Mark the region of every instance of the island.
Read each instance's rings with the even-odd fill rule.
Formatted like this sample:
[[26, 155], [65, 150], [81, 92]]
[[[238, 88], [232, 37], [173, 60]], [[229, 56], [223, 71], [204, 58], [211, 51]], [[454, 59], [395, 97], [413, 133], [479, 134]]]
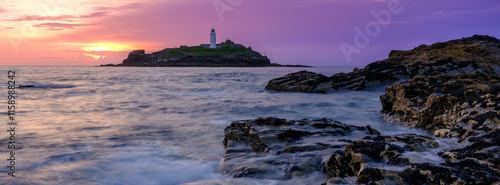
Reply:
[[120, 64], [106, 64], [100, 66], [127, 66], [150, 67], [309, 67], [311, 66], [299, 65], [284, 65], [273, 63], [271, 63], [269, 58], [260, 54], [259, 52], [254, 51], [251, 47], [247, 47], [241, 44], [238, 44], [228, 39], [220, 44], [215, 44], [215, 30], [213, 27], [210, 34], [210, 44], [203, 44], [196, 46], [181, 45], [180, 47], [172, 48], [167, 48], [150, 54], [146, 54], [145, 50], [135, 50], [129, 53], [128, 57]]

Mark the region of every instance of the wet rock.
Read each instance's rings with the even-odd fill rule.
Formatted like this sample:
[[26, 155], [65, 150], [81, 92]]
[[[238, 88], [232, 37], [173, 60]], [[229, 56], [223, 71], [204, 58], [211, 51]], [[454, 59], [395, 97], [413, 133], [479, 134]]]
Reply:
[[362, 167], [364, 162], [365, 162], [361, 156], [348, 149], [344, 150], [346, 151], [338, 151], [331, 155], [331, 156], [328, 161], [325, 165], [325, 172], [330, 175], [334, 177], [344, 177], [353, 176], [357, 175], [360, 170]]
[[469, 131], [476, 130], [493, 130], [492, 126], [484, 123], [493, 123], [499, 120], [500, 116], [499, 111], [494, 109], [500, 101], [500, 97], [490, 95], [500, 91], [500, 76], [480, 73], [467, 74], [463, 74], [449, 75], [439, 75], [428, 77], [417, 77], [406, 82], [396, 84], [386, 88], [386, 94], [380, 97], [383, 109], [382, 111], [387, 120], [401, 122], [410, 126], [419, 127], [430, 130], [436, 130], [435, 134], [441, 137], [451, 137], [456, 136], [461, 137]]
[[288, 74], [283, 77], [275, 79], [271, 81], [266, 85], [265, 89], [268, 90], [282, 91], [293, 92], [306, 92], [310, 93], [315, 92], [326, 92], [328, 89], [321, 88], [320, 84], [328, 81], [329, 80], [326, 76], [312, 72], [306, 71], [299, 71], [299, 72]]
[[[338, 123], [321, 121], [309, 124], [312, 128], [330, 130], [322, 133], [333, 135], [345, 135], [355, 131], [371, 134], [361, 139], [338, 139], [347, 144], [345, 151], [335, 151], [325, 163], [325, 172], [333, 177], [328, 183], [339, 182], [355, 183], [350, 181], [346, 177], [357, 176], [357, 183], [380, 184], [492, 184], [500, 182], [500, 94], [500, 40], [489, 36], [474, 35], [476, 36], [430, 45], [422, 45], [410, 51], [391, 51], [388, 59], [372, 63], [361, 69], [356, 69], [349, 73], [340, 73], [328, 77], [304, 71], [281, 78], [270, 80], [267, 90], [321, 93], [342, 89], [364, 90], [382, 85], [394, 83], [386, 88], [386, 93], [380, 97], [382, 105], [382, 113], [385, 119], [428, 130], [437, 137], [445, 138], [458, 137], [457, 146], [437, 154], [447, 161], [438, 165], [426, 163], [414, 163], [403, 154], [409, 151], [417, 153], [440, 147], [433, 137], [408, 134], [393, 136], [385, 136], [371, 127], [347, 126]], [[293, 129], [284, 140], [293, 143], [315, 135], [316, 131], [307, 130], [311, 135], [304, 134]], [[402, 172], [379, 170], [368, 165], [375, 164], [397, 165], [396, 169], [407, 168]], [[282, 151], [294, 151], [316, 149], [327, 145], [306, 145], [302, 147], [292, 147]]]
[[387, 164], [402, 166], [406, 166], [412, 163], [411, 162], [408, 158], [403, 157], [401, 154], [398, 154], [396, 155], [389, 160], [388, 160]]
[[427, 163], [422, 164], [416, 164], [400, 173], [400, 175], [406, 183], [418, 185], [423, 184], [452, 184], [459, 179], [451, 173], [453, 172], [449, 168], [434, 166]]
[[266, 172], [267, 171], [258, 169], [252, 168], [242, 168], [244, 169], [239, 169], [234, 171], [231, 175], [233, 178], [250, 177], [257, 177], [266, 173]]
[[334, 177], [330, 179], [327, 182], [322, 184], [323, 185], [341, 184], [352, 184], [352, 182], [350, 182], [343, 178], [338, 177]]
[[358, 183], [368, 183], [385, 179], [385, 178], [383, 175], [381, 170], [376, 168], [365, 168], [359, 173], [359, 177], [357, 180]]
[[322, 150], [329, 148], [331, 147], [327, 146], [326, 146], [318, 144], [317, 145], [313, 145], [299, 146], [293, 146], [287, 147], [282, 150], [278, 152], [278, 154], [287, 153], [305, 152], [309, 151]]
[[372, 126], [369, 125], [367, 126], [366, 127], [370, 134], [375, 135], [381, 135], [381, 133], [377, 130], [370, 127]]
[[285, 130], [284, 132], [277, 135], [278, 139], [283, 140], [289, 139], [293, 139], [297, 140], [304, 136], [312, 135], [311, 134], [311, 133], [307, 131], [296, 130], [288, 129], [289, 130]]
[[364, 141], [360, 140], [362, 141], [356, 141], [351, 144], [350, 144], [346, 147], [350, 149], [354, 152], [364, 154], [376, 160], [379, 160], [383, 158], [383, 155], [380, 155], [390, 147], [384, 142], [377, 141], [373, 142], [369, 141]]
[[[249, 120], [235, 121], [224, 129], [224, 138], [223, 142], [226, 147], [226, 152], [222, 161], [219, 167], [220, 171], [234, 177], [250, 177], [288, 179], [298, 176], [301, 176], [320, 171], [324, 169], [328, 158], [337, 151], [341, 151], [345, 149], [347, 139], [353, 139], [353, 136], [360, 138], [366, 136], [375, 136], [376, 131], [370, 127], [349, 125], [328, 119], [311, 120], [307, 119], [299, 120], [288, 120], [270, 117]], [[352, 172], [337, 172], [340, 173], [348, 173], [345, 175], [356, 175], [361, 166], [353, 167]], [[346, 155], [339, 159], [341, 164], [348, 161], [350, 156]], [[355, 158], [361, 155], [350, 152]], [[357, 165], [361, 165], [360, 161]]]

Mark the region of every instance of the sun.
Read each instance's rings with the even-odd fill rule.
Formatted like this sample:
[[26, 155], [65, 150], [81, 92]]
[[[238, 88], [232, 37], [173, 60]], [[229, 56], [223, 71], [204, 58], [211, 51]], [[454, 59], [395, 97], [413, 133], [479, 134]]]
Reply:
[[89, 56], [93, 58], [93, 59], [97, 61], [99, 59], [105, 58], [107, 56], [100, 55], [86, 54], [83, 55], [88, 56]]

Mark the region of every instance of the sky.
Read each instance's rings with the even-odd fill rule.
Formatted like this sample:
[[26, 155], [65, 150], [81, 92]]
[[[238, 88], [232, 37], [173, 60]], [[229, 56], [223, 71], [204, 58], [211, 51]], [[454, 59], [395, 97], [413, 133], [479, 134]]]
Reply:
[[430, 44], [480, 34], [500, 38], [500, 1], [495, 0], [301, 0], [108, 0], [18, 0], [0, 2], [0, 65], [84, 65], [117, 64], [122, 62], [131, 50], [142, 49], [152, 52], [181, 45], [191, 46], [209, 43], [210, 28], [215, 27], [217, 35], [217, 43], [230, 39], [253, 49], [270, 58], [271, 62], [283, 64], [298, 64], [318, 66], [362, 66], [386, 58], [391, 50], [408, 50], [423, 44]]

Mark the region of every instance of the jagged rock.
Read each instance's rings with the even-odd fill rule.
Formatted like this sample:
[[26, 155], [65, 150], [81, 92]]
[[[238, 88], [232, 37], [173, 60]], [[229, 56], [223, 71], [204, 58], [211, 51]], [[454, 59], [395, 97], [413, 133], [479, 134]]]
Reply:
[[[388, 59], [372, 63], [361, 69], [355, 69], [350, 73], [339, 73], [329, 77], [305, 71], [290, 74], [284, 77], [271, 80], [266, 87], [267, 90], [316, 93], [325, 93], [340, 89], [360, 90], [384, 84], [396, 83], [386, 88], [386, 94], [380, 97], [385, 119], [398, 122], [414, 127], [419, 127], [430, 131], [438, 137], [458, 137], [457, 147], [438, 153], [446, 161], [438, 165], [432, 165], [428, 163], [414, 163], [403, 153], [410, 151], [417, 153], [440, 147], [434, 138], [427, 136], [411, 135], [385, 136], [370, 127], [348, 126], [328, 121], [306, 124], [315, 129], [334, 129], [321, 134], [340, 135], [356, 131], [372, 134], [362, 139], [339, 139], [338, 141], [349, 143], [344, 151], [336, 150], [324, 164], [325, 172], [334, 177], [328, 182], [354, 183], [343, 177], [358, 176], [357, 183], [380, 184], [490, 184], [499, 183], [500, 177], [500, 94], [500, 40], [489, 36], [474, 35], [476, 36], [430, 45], [422, 45], [410, 51], [391, 51]], [[316, 136], [317, 132], [309, 129], [285, 128], [291, 130], [281, 136], [283, 142], [295, 143], [311, 136]], [[279, 153], [285, 155], [295, 151], [319, 151], [333, 144], [312, 145], [283, 146]], [[401, 172], [375, 169], [368, 164], [383, 163], [407, 168]], [[283, 130], [277, 134], [287, 131]]]
[[491, 124], [500, 119], [499, 110], [495, 110], [500, 102], [500, 97], [492, 94], [497, 94], [500, 90], [500, 77], [497, 75], [478, 73], [467, 74], [445, 75], [439, 75], [428, 77], [417, 77], [406, 82], [402, 83], [398, 83], [386, 88], [386, 94], [380, 97], [385, 117], [392, 121], [397, 121], [415, 127], [420, 127], [431, 130], [438, 130], [437, 134], [442, 137], [454, 134], [452, 130], [440, 130], [458, 128], [456, 124], [459, 123], [465, 124], [459, 126], [463, 127], [467, 124], [471, 124], [475, 129], [481, 127], [488, 119]]
[[385, 179], [385, 178], [383, 175], [381, 170], [376, 168], [365, 168], [359, 173], [359, 177], [357, 180], [358, 183], [368, 183]]
[[325, 92], [328, 90], [316, 86], [329, 80], [326, 76], [307, 71], [299, 71], [299, 72], [288, 74], [283, 77], [275, 79], [268, 83], [265, 88], [269, 90], [281, 91], [296, 92], [319, 92], [321, 91]]
[[[224, 129], [224, 138], [223, 142], [226, 147], [226, 153], [220, 168], [221, 171], [233, 177], [251, 177], [276, 178], [277, 176], [284, 175], [282, 178], [287, 179], [319, 171], [325, 168], [325, 162], [328, 157], [336, 151], [344, 150], [346, 144], [338, 144], [348, 138], [352, 138], [352, 134], [358, 137], [375, 135], [380, 133], [369, 126], [365, 127], [361, 126], [347, 125], [337, 121], [327, 119], [311, 120], [306, 119], [302, 120], [288, 120], [269, 117], [250, 120], [236, 121], [232, 122], [229, 126]], [[260, 160], [247, 161], [247, 155], [268, 156]], [[273, 171], [281, 171], [282, 174], [270, 173]]]
[[416, 164], [400, 173], [400, 175], [406, 183], [413, 185], [430, 184], [452, 184], [459, 179], [454, 176], [452, 172], [449, 168], [434, 166], [427, 163], [421, 164]]
[[[387, 59], [369, 64], [363, 69], [356, 69], [349, 73], [339, 73], [331, 76], [326, 79], [322, 76], [321, 80], [317, 80], [320, 75], [312, 72], [305, 72], [293, 73], [280, 78], [270, 80], [266, 89], [270, 90], [292, 92], [300, 92], [323, 93], [332, 91], [338, 89], [343, 89], [362, 90], [368, 87], [376, 86], [380, 84], [387, 84], [401, 80], [405, 80], [420, 76], [432, 76], [442, 74], [451, 74], [481, 72], [488, 74], [500, 74], [500, 40], [493, 37], [478, 35], [474, 36], [446, 42], [433, 44], [432, 46], [422, 45], [412, 50], [406, 51], [392, 51]], [[298, 75], [303, 74], [299, 81], [289, 77]], [[296, 89], [303, 86], [303, 89]], [[307, 77], [310, 77], [310, 82]]]
[[331, 155], [331, 156], [328, 161], [325, 165], [325, 172], [330, 175], [334, 177], [344, 177], [353, 176], [357, 175], [360, 170], [365, 162], [362, 157], [361, 155], [357, 154], [352, 151], [348, 149], [344, 150], [346, 151], [338, 151]]

